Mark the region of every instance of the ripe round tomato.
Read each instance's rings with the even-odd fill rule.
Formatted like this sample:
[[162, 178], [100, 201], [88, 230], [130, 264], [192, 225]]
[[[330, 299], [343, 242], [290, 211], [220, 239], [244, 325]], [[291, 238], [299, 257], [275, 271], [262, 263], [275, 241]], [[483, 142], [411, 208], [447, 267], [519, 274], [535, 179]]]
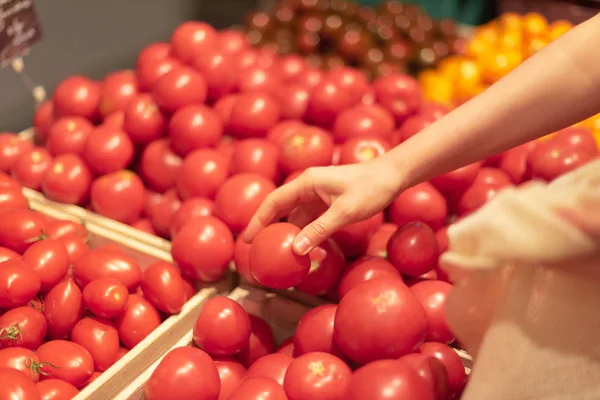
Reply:
[[300, 127], [294, 132], [288, 135], [281, 143], [279, 161], [281, 169], [286, 175], [296, 171], [302, 171], [310, 167], [321, 166], [326, 166], [330, 164], [333, 156], [334, 148], [333, 140], [330, 134], [323, 129], [306, 125]]
[[430, 183], [440, 191], [444, 193], [457, 192], [461, 192], [467, 189], [475, 180], [482, 166], [482, 162], [476, 162], [430, 179]]
[[44, 234], [49, 238], [55, 240], [61, 239], [68, 236], [75, 236], [83, 239], [87, 239], [88, 233], [85, 227], [82, 223], [75, 222], [68, 220], [55, 220], [49, 222], [44, 229]]
[[236, 83], [237, 74], [235, 68], [235, 59], [223, 49], [218, 47], [214, 47], [198, 53], [192, 60], [192, 66], [202, 73], [207, 81], [208, 87], [208, 100], [215, 101], [234, 90]]
[[333, 239], [341, 248], [347, 258], [354, 258], [363, 255], [366, 251], [371, 234], [383, 223], [383, 214], [381, 212], [365, 220], [347, 226], [339, 230], [332, 235]]
[[137, 144], [147, 144], [162, 137], [166, 130], [167, 120], [150, 94], [142, 93], [135, 96], [124, 110], [123, 130], [127, 133], [132, 141]]
[[446, 300], [453, 286], [448, 283], [436, 280], [426, 280], [413, 285], [410, 289], [420, 301], [424, 308], [427, 316], [428, 323], [427, 336], [426, 340], [448, 344], [454, 341], [455, 337], [448, 326], [446, 319], [445, 308]]
[[276, 353], [287, 355], [291, 357], [293, 357], [294, 353], [294, 337], [292, 336], [282, 341], [278, 348], [276, 349]]
[[364, 72], [358, 69], [350, 67], [341, 67], [330, 70], [327, 74], [327, 79], [349, 90], [352, 94], [355, 100], [361, 98], [366, 91], [368, 90], [369, 86], [368, 78]]
[[189, 21], [181, 24], [176, 28], [171, 37], [172, 53], [182, 61], [186, 63], [190, 62], [198, 55], [216, 46], [218, 42], [218, 34], [214, 28], [207, 23], [195, 21]]
[[312, 352], [301, 356], [293, 360], [289, 366], [285, 375], [284, 388], [289, 399], [294, 400], [314, 399], [315, 400], [344, 400], [346, 397], [347, 388], [352, 375], [351, 369], [339, 358], [328, 353], [320, 352]]
[[275, 93], [282, 84], [277, 74], [273, 70], [273, 66], [263, 67], [259, 65], [254, 65], [239, 71], [237, 82], [237, 89], [241, 92], [256, 92], [261, 91], [267, 93]]
[[334, 339], [344, 354], [360, 364], [386, 358], [396, 358], [416, 350], [425, 340], [427, 329], [427, 318], [422, 305], [401, 280], [377, 278], [363, 283], [351, 290], [341, 300], [336, 311], [334, 326]]
[[280, 79], [285, 83], [293, 82], [308, 66], [307, 62], [302, 56], [294, 54], [290, 54], [292, 55], [287, 55], [280, 58], [276, 61], [276, 68], [279, 72]]
[[269, 378], [250, 378], [248, 379], [244, 379], [237, 389], [233, 393], [229, 398], [229, 400], [251, 400], [258, 399], [281, 400], [289, 400], [283, 387], [274, 380]]
[[116, 111], [123, 111], [131, 101], [137, 94], [138, 88], [137, 78], [134, 71], [130, 70], [124, 70], [111, 73], [104, 78], [101, 91], [101, 95], [99, 107], [100, 114], [104, 117]]
[[78, 286], [71, 280], [67, 280], [59, 283], [51, 289], [44, 299], [45, 302], [43, 314], [47, 322], [47, 334], [50, 339], [65, 339], [69, 337], [76, 323], [82, 318], [84, 311], [82, 293]]
[[21, 347], [11, 347], [0, 350], [0, 368], [12, 368], [20, 371], [29, 377], [30, 377], [33, 382], [37, 382], [39, 379], [39, 374], [38, 370], [39, 358], [32, 350]]
[[138, 55], [136, 61], [136, 68], [138, 68], [142, 65], [156, 60], [161, 60], [165, 59], [170, 55], [171, 51], [171, 47], [169, 43], [160, 42], [156, 42], [148, 45], [141, 50]]
[[341, 112], [355, 103], [351, 92], [345, 88], [328, 80], [324, 80], [313, 88], [309, 99], [306, 114], [306, 119], [310, 122], [326, 129], [332, 128], [337, 117]]
[[124, 223], [131, 223], [139, 219], [144, 209], [145, 191], [144, 185], [141, 179], [134, 173], [128, 170], [120, 170], [97, 178], [92, 184], [91, 189], [91, 200], [94, 210], [100, 214]]
[[398, 229], [397, 225], [390, 223], [384, 223], [378, 227], [369, 239], [368, 247], [365, 254], [367, 256], [385, 258], [387, 258], [387, 244], [389, 240], [392, 235]]
[[324, 352], [332, 354], [342, 358], [344, 355], [333, 340], [334, 328], [334, 321], [337, 305], [332, 304], [328, 304], [311, 309], [305, 314], [299, 322], [293, 338], [294, 350], [294, 358], [312, 352]]
[[315, 296], [322, 296], [327, 294], [334, 290], [343, 271], [346, 265], [344, 256], [341, 250], [333, 240], [327, 240], [313, 250], [309, 254], [311, 265], [309, 275], [294, 288], [308, 294]]
[[134, 259], [120, 251], [105, 250], [101, 248], [97, 248], [88, 252], [74, 264], [73, 269], [74, 276], [79, 286], [84, 287], [93, 280], [104, 278], [112, 278], [121, 282], [127, 287], [129, 292], [134, 291], [141, 281], [142, 276], [142, 272], [140, 267]]
[[212, 215], [212, 211], [214, 206], [214, 202], [208, 198], [200, 197], [193, 197], [181, 202], [180, 206], [173, 216], [171, 223], [170, 230], [171, 237], [174, 237], [184, 225], [188, 221], [196, 217], [207, 216]]
[[428, 225], [434, 230], [441, 228], [446, 222], [448, 212], [445, 198], [440, 193], [437, 189], [427, 182], [423, 182], [412, 187], [406, 190], [393, 201], [389, 208], [389, 213], [391, 221], [397, 225], [402, 226], [409, 222], [420, 221]]
[[70, 265], [74, 265], [83, 255], [89, 251], [89, 247], [84, 239], [74, 235], [69, 235], [59, 239], [63, 244], [69, 253]]
[[339, 282], [337, 292], [340, 299], [341, 299], [351, 290], [362, 283], [376, 278], [397, 279], [402, 280], [402, 277], [398, 271], [394, 266], [384, 259], [377, 257], [366, 256], [358, 259], [351, 264], [349, 266], [344, 272]]
[[28, 305], [11, 309], [0, 316], [0, 348], [15, 347], [20, 347], [34, 350], [38, 348], [45, 339], [47, 330], [47, 324], [43, 314], [40, 311]]
[[74, 327], [71, 334], [71, 340], [76, 343], [84, 347], [89, 352], [93, 359], [95, 371], [105, 371], [116, 362], [120, 345], [118, 332], [110, 322], [95, 318], [88, 317], [80, 320]]
[[35, 240], [41, 237], [47, 221], [43, 215], [31, 210], [25, 209], [17, 209], [13, 210], [0, 211], [0, 245], [16, 252], [21, 253], [25, 252]]
[[147, 91], [151, 91], [159, 80], [166, 74], [173, 70], [183, 67], [183, 64], [177, 59], [174, 57], [168, 56], [163, 59], [149, 60], [136, 67], [136, 72], [140, 89]]
[[125, 132], [111, 127], [102, 126], [95, 129], [91, 132], [85, 145], [83, 156], [92, 171], [98, 174], [107, 174], [125, 168], [131, 163], [134, 153], [134, 145]]
[[526, 180], [527, 176], [527, 160], [531, 151], [537, 146], [537, 142], [533, 141], [518, 146], [501, 154], [500, 160], [498, 165], [510, 178], [514, 184], [519, 184]]
[[425, 116], [431, 118], [435, 120], [439, 119], [445, 115], [449, 112], [448, 108], [444, 105], [438, 103], [432, 102], [426, 102], [421, 105], [420, 113]]
[[169, 139], [171, 146], [175, 152], [181, 156], [185, 156], [198, 148], [213, 147], [218, 143], [223, 134], [223, 125], [217, 113], [207, 106], [200, 104], [191, 104], [177, 110], [173, 115], [169, 124]]
[[55, 115], [59, 117], [66, 116], [80, 116], [92, 121], [97, 118], [101, 95], [101, 87], [99, 83], [80, 75], [74, 75], [63, 80], [56, 88], [53, 96], [53, 100]]
[[237, 272], [243, 279], [251, 284], [257, 286], [261, 285], [255, 280], [250, 271], [250, 261], [249, 257], [251, 245], [247, 243], [243, 240], [243, 232], [237, 236], [235, 243], [234, 252], [233, 258], [235, 267]]
[[466, 384], [466, 373], [461, 359], [455, 351], [445, 344], [432, 342], [428, 342], [422, 344], [419, 348], [419, 353], [433, 356], [441, 362], [445, 368], [448, 378], [448, 384], [451, 396], [455, 396], [460, 395]]
[[19, 260], [8, 260], [0, 263], [0, 308], [13, 308], [26, 305], [36, 296], [40, 288], [40, 279], [31, 267], [26, 262]]
[[382, 155], [391, 149], [391, 145], [383, 139], [375, 137], [355, 137], [344, 142], [340, 150], [340, 158], [338, 164], [341, 165], [365, 162], [372, 160]]
[[153, 208], [152, 212], [149, 216], [151, 219], [152, 229], [156, 234], [164, 237], [168, 237], [171, 224], [175, 214], [181, 205], [181, 202], [175, 190], [176, 189], [170, 189], [161, 196], [161, 201]]
[[437, 396], [436, 399], [445, 399], [449, 398], [448, 377], [443, 365], [439, 360], [432, 356], [418, 353], [411, 353], [400, 358], [399, 361], [407, 365], [417, 372], [421, 378], [432, 388]]
[[112, 113], [105, 117], [101, 125], [104, 126], [109, 127], [113, 129], [123, 130], [124, 124], [124, 115], [125, 115], [124, 111], [117, 111]]
[[559, 141], [550, 140], [539, 144], [531, 151], [528, 157], [528, 164], [530, 173], [532, 177], [549, 181], [575, 169], [591, 160], [594, 157], [588, 152], [569, 147]]
[[260, 175], [276, 183], [279, 179], [278, 162], [278, 150], [276, 146], [264, 139], [246, 139], [240, 141], [235, 144], [231, 162], [231, 174], [248, 173], [252, 173]]
[[207, 94], [207, 84], [205, 78], [197, 71], [189, 67], [179, 67], [172, 70], [162, 76], [156, 83], [153, 88], [153, 92], [154, 98], [159, 107], [163, 110], [171, 113], [176, 111], [180, 108], [192, 104], [202, 104], [206, 100]]
[[[216, 217], [207, 216], [194, 218], [185, 224], [173, 239], [171, 252], [174, 260], [183, 273], [193, 279], [209, 282], [215, 281], [221, 278], [228, 268], [228, 264], [233, 257], [234, 243], [233, 235], [227, 226]], [[203, 257], [198, 257], [198, 254], [203, 254]]]
[[396, 119], [397, 123], [401, 123], [408, 117], [415, 114], [420, 108], [422, 101], [421, 89], [417, 80], [409, 75], [397, 74], [387, 76], [378, 78], [373, 82], [373, 86], [378, 103], [390, 110]]
[[40, 398], [36, 389], [36, 386], [32, 380], [25, 374], [13, 368], [0, 368], [0, 398], [6, 399], [31, 400], [39, 400]]
[[166, 400], [170, 399], [187, 400], [214, 400], [218, 398], [221, 387], [219, 373], [215, 364], [208, 354], [197, 348], [190, 346], [185, 346], [171, 350], [159, 364], [150, 377], [144, 390], [144, 399], [149, 400]]
[[250, 269], [251, 273], [258, 282], [267, 287], [278, 289], [284, 289], [295, 286], [307, 277], [310, 271], [310, 258], [308, 255], [304, 256], [299, 256], [292, 251], [292, 243], [301, 229], [290, 223], [276, 223], [266, 227], [260, 231], [253, 241], [250, 250]]
[[33, 119], [33, 124], [35, 128], [36, 137], [40, 142], [45, 142], [51, 125], [54, 123], [54, 106], [52, 100], [47, 100], [40, 104], [39, 106], [35, 111]]
[[281, 386], [284, 384], [284, 377], [289, 366], [294, 359], [291, 356], [277, 353], [273, 353], [265, 356], [257, 360], [248, 370], [244, 379], [259, 378], [270, 378], [278, 382]]
[[224, 96], [216, 102], [213, 107], [214, 111], [218, 114], [225, 127], [229, 127], [229, 122], [231, 118], [231, 114], [233, 107], [237, 100], [239, 94], [229, 94]]
[[395, 122], [392, 114], [380, 105], [367, 105], [359, 104], [342, 111], [336, 118], [333, 128], [333, 132], [336, 142], [341, 143], [353, 138], [360, 137], [377, 137], [385, 140], [390, 138], [395, 127]]
[[126, 286], [118, 280], [110, 278], [102, 278], [93, 280], [86, 285], [83, 291], [83, 302], [86, 308], [96, 316], [109, 319], [115, 317], [124, 310], [128, 300], [129, 294]]
[[78, 155], [82, 155], [84, 150], [87, 139], [94, 128], [93, 124], [83, 117], [73, 116], [59, 118], [53, 123], [48, 132], [46, 147], [51, 154], [55, 155], [73, 153]]
[[261, 318], [251, 314], [249, 314], [251, 325], [251, 334], [248, 344], [236, 357], [248, 368], [257, 360], [265, 356], [274, 352], [275, 348], [275, 339], [271, 328], [266, 321]]
[[184, 290], [184, 283], [180, 272], [172, 264], [162, 261], [158, 261], [151, 265], [144, 271], [141, 286], [144, 296], [159, 310], [171, 314], [178, 313], [181, 309], [186, 300], [186, 294]]
[[321, 83], [324, 77], [324, 72], [318, 68], [308, 67], [299, 72], [297, 76], [295, 77], [294, 81], [302, 84], [311, 89], [315, 87], [320, 83]]
[[224, 29], [219, 32], [218, 47], [223, 49], [226, 54], [237, 54], [244, 50], [249, 48], [249, 45], [245, 36], [243, 32], [235, 29]]
[[85, 162], [80, 156], [73, 154], [64, 154], [56, 157], [52, 165], [44, 177], [41, 185], [44, 193], [49, 199], [60, 202], [81, 205], [87, 201], [92, 179], [92, 174]]
[[47, 379], [42, 381], [35, 384], [36, 389], [40, 400], [66, 400], [74, 398], [79, 392], [77, 388], [69, 383], [59, 379]]
[[598, 152], [597, 144], [592, 133], [589, 129], [582, 127], [578, 127], [572, 126], [559, 131], [553, 136], [551, 140], [556, 143], [572, 149], [588, 153], [592, 156], [596, 155]]
[[214, 149], [198, 149], [189, 154], [184, 160], [181, 166], [176, 179], [176, 186], [180, 197], [184, 200], [194, 197], [206, 197], [210, 199], [214, 198], [218, 188], [224, 183], [228, 176], [229, 164], [227, 158]]
[[218, 371], [220, 379], [220, 390], [218, 400], [228, 400], [233, 392], [234, 392], [241, 383], [244, 378], [246, 371], [244, 366], [233, 358], [225, 357], [220, 358], [218, 357], [213, 358], [213, 359]]
[[1, 263], [8, 260], [20, 260], [22, 256], [18, 253], [5, 247], [0, 247], [0, 263]]
[[23, 255], [22, 260], [30, 266], [39, 278], [41, 282], [40, 292], [46, 293], [60, 281], [66, 274], [70, 264], [69, 254], [63, 243], [57, 240], [48, 239], [36, 242], [31, 245]]
[[24, 154], [27, 153], [33, 149], [33, 142], [20, 139], [16, 134], [7, 132], [0, 132], [0, 171], [9, 173], [19, 157]]
[[265, 137], [269, 130], [276, 125], [280, 118], [280, 112], [279, 107], [275, 99], [267, 93], [261, 92], [248, 92], [238, 95], [232, 108], [229, 120], [229, 130], [235, 136], [243, 138], [254, 137]]
[[437, 400], [434, 390], [418, 373], [409, 366], [402, 362], [397, 360], [379, 360], [371, 363], [357, 370], [353, 375], [348, 386], [346, 400], [362, 400], [366, 399], [373, 400], [402, 399]]
[[159, 192], [163, 192], [175, 186], [176, 178], [183, 160], [176, 154], [172, 150], [167, 139], [158, 139], [148, 144], [142, 153], [140, 164], [140, 174], [147, 186], [152, 190]]
[[29, 208], [29, 204], [27, 199], [24, 195], [20, 189], [4, 188], [0, 188], [0, 211], [25, 210]]
[[89, 352], [82, 346], [74, 342], [63, 340], [52, 340], [41, 345], [37, 350], [37, 354], [40, 360], [43, 364], [40, 370], [42, 380], [54, 378], [63, 380], [78, 388], [84, 387], [94, 371], [94, 362]]
[[282, 144], [288, 136], [293, 134], [300, 128], [304, 126], [302, 122], [294, 120], [288, 120], [277, 123], [274, 127], [270, 129], [266, 137], [267, 140], [275, 145], [280, 148]]
[[122, 313], [117, 316], [114, 321], [116, 327], [121, 341], [126, 347], [130, 349], [134, 347], [145, 338], [160, 325], [162, 321], [158, 312], [151, 303], [146, 300], [143, 296], [136, 294], [131, 294], [129, 298], [126, 306]]
[[44, 176], [52, 164], [52, 157], [48, 151], [42, 148], [34, 148], [33, 150], [20, 156], [16, 161], [12, 168], [12, 175], [15, 180], [25, 187], [35, 190], [39, 190]]
[[193, 329], [194, 341], [199, 347], [211, 355], [220, 356], [232, 356], [240, 352], [248, 343], [251, 332], [251, 323], [247, 313], [235, 300], [222, 296], [210, 298], [203, 307], [196, 321]]
[[489, 181], [492, 183], [486, 183], [485, 180], [477, 178], [473, 184], [463, 193], [458, 202], [458, 211], [459, 215], [463, 216], [471, 213], [478, 209], [498, 194], [504, 188], [513, 185], [507, 175], [503, 173], [501, 176], [505, 177], [507, 182], [499, 183], [495, 183], [495, 180]]
[[0, 171], [0, 188], [5, 189], [13, 189], [18, 190], [22, 189], [22, 185], [13, 179], [10, 175], [5, 172]]
[[418, 277], [432, 270], [437, 264], [439, 252], [435, 234], [428, 226], [420, 222], [412, 222], [401, 227], [393, 234], [388, 243], [387, 249], [389, 262], [403, 274], [413, 277]]
[[256, 211], [267, 196], [276, 188], [273, 182], [260, 175], [247, 173], [241, 173], [233, 176], [226, 180], [218, 190], [215, 199], [213, 214], [227, 224], [234, 234], [240, 233], [248, 224]]
[[303, 84], [297, 83], [292, 83], [276, 89], [273, 94], [277, 99], [280, 107], [281, 117], [285, 119], [299, 120], [304, 118], [307, 109], [310, 96], [310, 88]]

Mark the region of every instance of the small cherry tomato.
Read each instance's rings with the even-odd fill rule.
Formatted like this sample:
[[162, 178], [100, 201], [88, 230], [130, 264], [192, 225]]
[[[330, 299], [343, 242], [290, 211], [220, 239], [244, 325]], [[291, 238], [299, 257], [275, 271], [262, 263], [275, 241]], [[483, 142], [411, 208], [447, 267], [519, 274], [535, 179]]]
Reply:
[[161, 324], [161, 319], [159, 314], [152, 304], [143, 297], [137, 294], [133, 294], [129, 296], [128, 302], [123, 312], [116, 317], [114, 321], [119, 334], [119, 337], [124, 345], [130, 349], [134, 347], [145, 338]]
[[140, 174], [148, 188], [159, 192], [163, 192], [175, 186], [176, 178], [179, 172], [182, 160], [178, 155], [174, 153], [167, 139], [160, 139], [152, 142], [147, 145], [142, 153], [140, 164]]
[[34, 148], [33, 150], [20, 156], [16, 161], [12, 169], [12, 175], [17, 182], [26, 187], [36, 190], [40, 190], [43, 178], [50, 167], [52, 163], [52, 157], [48, 151], [42, 148]]
[[52, 165], [47, 172], [42, 181], [42, 190], [47, 197], [52, 200], [65, 203], [81, 205], [87, 202], [92, 179], [92, 174], [88, 167], [82, 158], [74, 154], [64, 154], [56, 157]]
[[418, 277], [432, 270], [437, 264], [439, 253], [435, 234], [430, 227], [420, 222], [412, 222], [401, 227], [393, 234], [388, 243], [387, 249], [388, 255], [388, 261], [403, 274], [413, 277]]
[[206, 81], [202, 74], [191, 68], [182, 66], [171, 70], [158, 79], [153, 88], [153, 95], [156, 102], [161, 109], [167, 112], [172, 113], [185, 106], [193, 104], [201, 104], [205, 102], [208, 90]]
[[23, 261], [19, 260], [8, 260], [0, 263], [0, 308], [13, 308], [26, 305], [36, 296], [40, 288], [40, 279], [29, 265]]
[[180, 197], [184, 200], [194, 197], [205, 197], [213, 199], [218, 189], [225, 181], [229, 174], [229, 164], [227, 158], [214, 149], [198, 149], [189, 154], [184, 160], [179, 170], [176, 180], [176, 187]]
[[162, 261], [158, 261], [151, 265], [144, 271], [141, 283], [141, 287], [145, 297], [159, 310], [171, 314], [178, 313], [181, 309], [186, 300], [186, 294], [184, 290], [184, 283], [180, 272], [172, 264]]
[[82, 346], [76, 343], [64, 340], [52, 340], [41, 345], [36, 351], [40, 360], [43, 364], [40, 370], [42, 380], [54, 378], [63, 380], [78, 388], [84, 387], [94, 371], [94, 362], [92, 357], [88, 351]]
[[22, 260], [29, 265], [40, 279], [41, 283], [40, 292], [46, 293], [65, 277], [70, 264], [69, 254], [64, 244], [57, 240], [48, 239], [35, 242], [23, 255]]
[[127, 287], [130, 292], [134, 291], [141, 281], [142, 273], [141, 268], [135, 260], [121, 251], [105, 250], [101, 248], [97, 248], [83, 255], [74, 265], [74, 276], [77, 282], [80, 286], [85, 288], [87, 284], [94, 280], [102, 278], [112, 278], [121, 282]]
[[94, 370], [102, 372], [106, 370], [116, 362], [117, 357], [120, 345], [118, 332], [110, 322], [88, 317], [80, 320], [74, 327], [71, 334], [71, 341], [80, 345], [86, 349], [92, 357], [94, 362]]
[[139, 219], [143, 211], [145, 203], [145, 189], [142, 180], [134, 173], [129, 170], [120, 170], [102, 176], [93, 181], [91, 188], [91, 200], [94, 210], [100, 214], [124, 223], [131, 223]]
[[124, 131], [107, 126], [102, 126], [94, 129], [90, 134], [86, 142], [83, 154], [83, 157], [93, 172], [97, 174], [105, 174], [117, 171], [126, 167], [131, 163], [134, 153], [134, 146], [131, 140]]
[[138, 90], [138, 85], [137, 78], [134, 71], [128, 70], [124, 70], [108, 74], [104, 79], [102, 84], [99, 108], [100, 114], [104, 117], [116, 111], [123, 111], [137, 94]]
[[86, 239], [88, 234], [85, 226], [81, 223], [71, 221], [67, 220], [54, 220], [56, 221], [49, 222], [44, 229], [44, 234], [49, 238], [55, 240], [61, 239], [72, 235], [79, 238]]
[[170, 119], [168, 131], [170, 144], [175, 153], [183, 157], [195, 150], [201, 148], [216, 146], [223, 134], [223, 124], [217, 113], [207, 106], [200, 104], [189, 104], [177, 110]]
[[47, 330], [47, 324], [44, 315], [36, 309], [30, 306], [23, 306], [6, 311], [0, 318], [0, 348], [15, 347], [21, 347], [33, 350], [37, 349], [45, 339]]
[[66, 339], [70, 336], [74, 326], [83, 316], [84, 310], [81, 290], [73, 281], [67, 280], [56, 285], [49, 291], [45, 298], [44, 315], [47, 321], [47, 335], [52, 339]]
[[218, 42], [218, 34], [214, 28], [207, 23], [196, 21], [187, 21], [178, 26], [173, 33], [170, 40], [172, 48], [172, 53], [182, 61], [188, 63], [192, 61], [194, 57], [214, 47]]
[[126, 306], [129, 294], [126, 286], [118, 280], [110, 278], [101, 278], [92, 281], [86, 285], [83, 291], [83, 300], [85, 307], [91, 311], [95, 315], [102, 318], [113, 318], [122, 312]]
[[186, 222], [196, 217], [208, 216], [212, 215], [212, 211], [214, 206], [214, 202], [208, 198], [200, 197], [192, 197], [182, 202], [179, 208], [174, 214], [171, 222], [170, 231], [171, 237], [174, 237], [179, 230], [184, 226]]
[[56, 116], [81, 116], [93, 122], [98, 116], [98, 111], [101, 95], [101, 89], [99, 83], [80, 75], [75, 75], [67, 78], [58, 84], [54, 92], [53, 99], [54, 108]]
[[146, 93], [141, 93], [132, 99], [124, 111], [123, 129], [129, 136], [133, 143], [140, 144], [146, 144], [159, 139], [164, 135], [167, 125], [167, 120], [150, 94]]

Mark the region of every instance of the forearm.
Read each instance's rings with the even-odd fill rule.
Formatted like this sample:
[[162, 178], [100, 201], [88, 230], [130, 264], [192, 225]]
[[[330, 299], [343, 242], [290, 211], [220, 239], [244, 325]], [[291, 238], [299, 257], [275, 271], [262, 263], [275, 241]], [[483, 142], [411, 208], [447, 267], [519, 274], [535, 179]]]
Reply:
[[402, 176], [402, 189], [435, 176], [501, 152], [575, 123], [600, 111], [600, 14], [565, 35], [528, 60], [503, 79], [478, 96], [439, 120], [383, 156], [400, 171]]

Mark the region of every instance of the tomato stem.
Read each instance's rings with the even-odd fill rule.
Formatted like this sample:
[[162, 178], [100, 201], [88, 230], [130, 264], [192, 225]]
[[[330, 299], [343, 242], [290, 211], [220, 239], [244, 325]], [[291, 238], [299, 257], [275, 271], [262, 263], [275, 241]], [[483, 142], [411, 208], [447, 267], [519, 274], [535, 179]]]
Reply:
[[49, 239], [49, 237], [42, 231], [41, 230], [41, 234], [38, 236], [33, 237], [26, 240], [25, 239], [25, 243], [29, 243], [28, 244], [37, 242], [43, 240]]
[[16, 323], [16, 324], [0, 329], [0, 340], [8, 339], [12, 341], [13, 340], [22, 339], [22, 331], [21, 327], [19, 323]]

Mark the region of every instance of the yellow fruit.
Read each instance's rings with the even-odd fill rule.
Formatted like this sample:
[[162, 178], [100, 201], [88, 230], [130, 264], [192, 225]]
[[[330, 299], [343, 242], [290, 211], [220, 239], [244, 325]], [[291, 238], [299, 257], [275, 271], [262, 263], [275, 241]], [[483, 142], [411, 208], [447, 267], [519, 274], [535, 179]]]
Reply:
[[527, 35], [532, 37], [544, 35], [548, 32], [548, 22], [545, 17], [538, 13], [526, 13], [523, 18], [523, 26], [524, 30]]
[[484, 77], [487, 82], [493, 83], [505, 76], [523, 62], [523, 55], [519, 50], [503, 49], [495, 54], [494, 56], [487, 60], [484, 65]]
[[523, 20], [522, 16], [516, 13], [509, 12], [504, 14], [499, 18], [500, 24], [504, 29], [510, 29], [521, 30], [523, 24]]
[[502, 48], [513, 49], [520, 49], [523, 44], [523, 34], [521, 30], [509, 29], [504, 32], [499, 42]]
[[551, 42], [547, 39], [543, 37], [533, 37], [527, 44], [527, 46], [525, 52], [527, 56], [530, 56], [534, 54], [542, 49], [550, 43]]
[[480, 38], [485, 41], [491, 44], [495, 44], [500, 36], [500, 33], [496, 26], [490, 25], [484, 25], [478, 28], [477, 28], [475, 33], [475, 37]]
[[563, 20], [557, 20], [550, 25], [550, 29], [549, 36], [551, 40], [555, 40], [573, 28], [573, 26], [569, 21]]

